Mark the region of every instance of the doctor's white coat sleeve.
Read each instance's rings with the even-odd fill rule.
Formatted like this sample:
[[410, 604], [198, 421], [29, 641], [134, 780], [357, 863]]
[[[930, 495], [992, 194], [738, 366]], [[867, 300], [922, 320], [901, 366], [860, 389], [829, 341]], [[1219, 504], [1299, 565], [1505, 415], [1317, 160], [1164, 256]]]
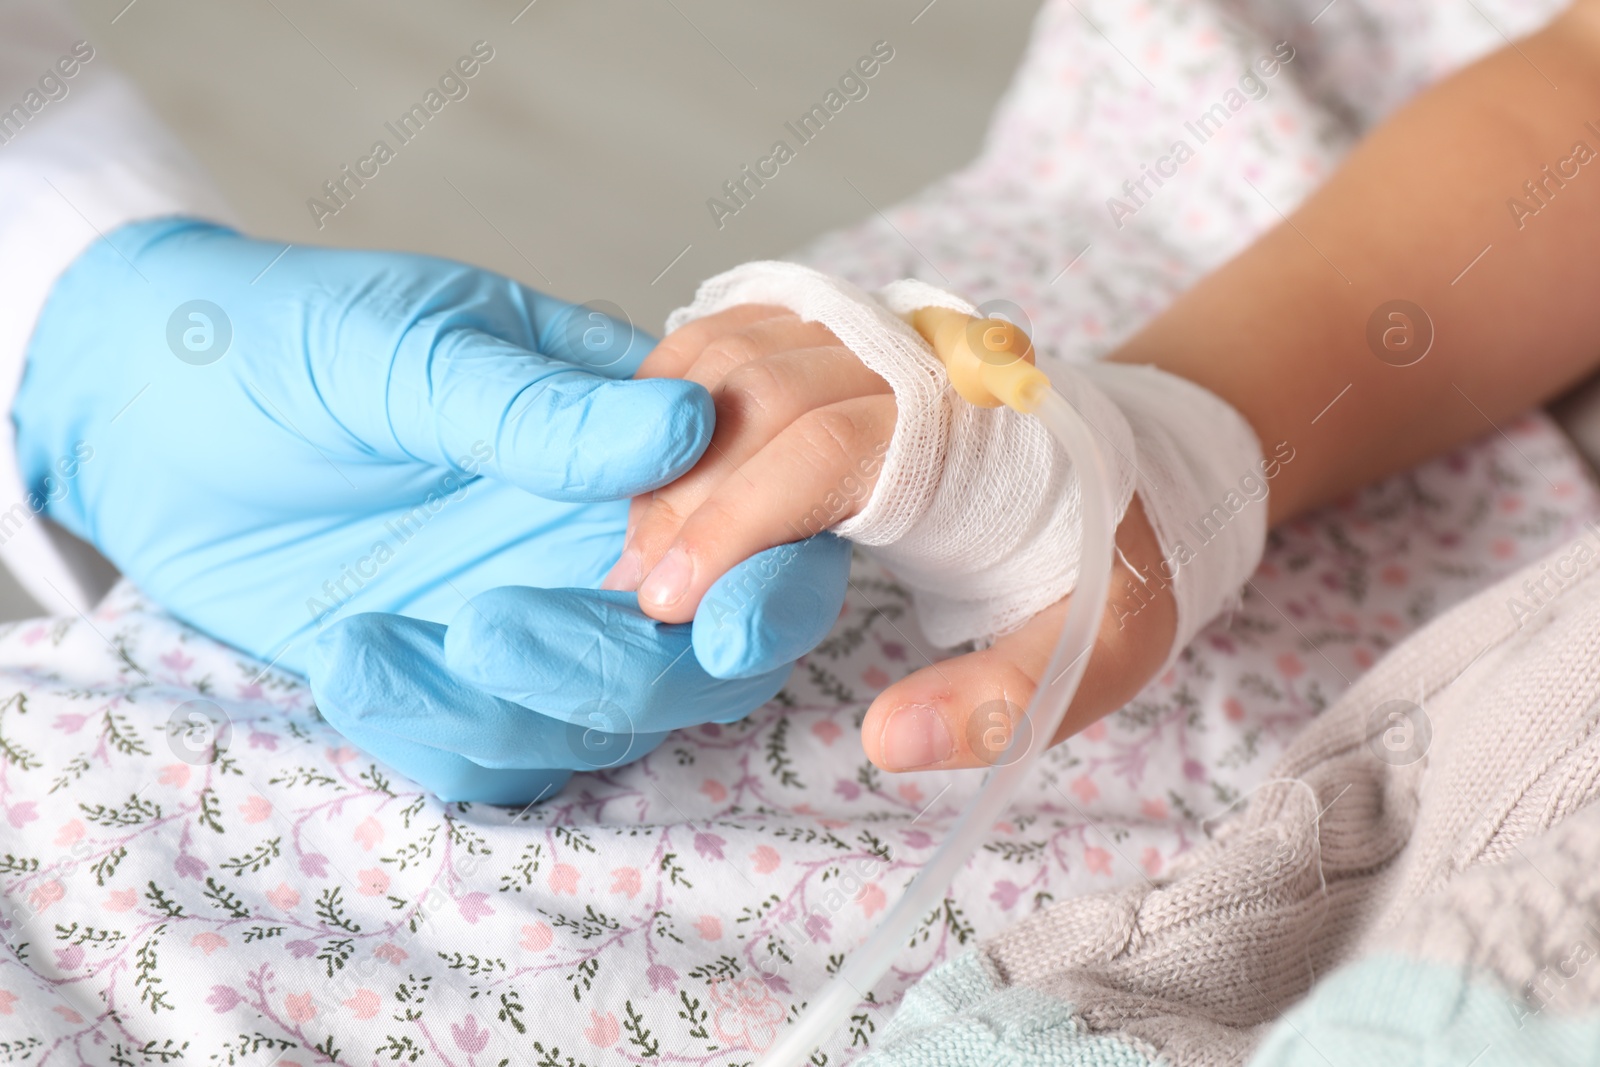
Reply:
[[86, 609], [97, 595], [94, 571], [74, 542], [38, 512], [16, 464], [14, 420], [10, 417], [32, 331], [54, 282], [91, 243], [125, 223], [179, 214], [231, 222], [229, 210], [202, 170], [162, 125], [131, 83], [113, 69], [95, 45], [94, 34], [75, 24], [58, 0], [0, 0], [0, 410], [8, 415], [0, 429], [0, 558], [29, 592], [51, 612]]

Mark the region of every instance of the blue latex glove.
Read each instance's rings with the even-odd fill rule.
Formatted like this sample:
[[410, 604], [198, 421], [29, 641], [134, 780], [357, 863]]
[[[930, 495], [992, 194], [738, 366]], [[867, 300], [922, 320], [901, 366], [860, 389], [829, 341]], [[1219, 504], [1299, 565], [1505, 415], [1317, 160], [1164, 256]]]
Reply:
[[184, 620], [254, 655], [310, 677], [321, 713], [353, 741], [445, 798], [524, 803], [558, 789], [569, 771], [637, 759], [674, 727], [741, 717], [777, 692], [792, 661], [825, 635], [842, 603], [849, 549], [830, 535], [763, 553], [726, 575], [691, 626], [661, 625], [638, 613], [632, 596], [595, 591], [622, 548], [628, 497], [669, 482], [692, 466], [709, 441], [714, 409], [701, 386], [676, 380], [626, 381], [653, 343], [624, 324], [465, 265], [407, 254], [282, 247], [189, 219], [130, 224], [90, 247], [58, 282], [36, 328], [14, 413], [22, 475], [53, 519], [96, 546], [148, 594]]

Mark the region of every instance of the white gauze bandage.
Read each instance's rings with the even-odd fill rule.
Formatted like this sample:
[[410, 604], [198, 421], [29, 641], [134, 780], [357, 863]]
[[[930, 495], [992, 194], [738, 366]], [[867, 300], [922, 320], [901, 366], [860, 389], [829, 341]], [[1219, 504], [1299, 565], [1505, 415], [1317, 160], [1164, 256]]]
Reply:
[[[871, 495], [855, 516], [833, 525], [834, 532], [861, 545], [912, 591], [920, 624], [929, 640], [943, 646], [992, 639], [1013, 629], [1075, 588], [1080, 564], [1081, 497], [1077, 476], [1064, 453], [1037, 420], [1004, 407], [979, 408], [957, 397], [937, 356], [903, 317], [919, 307], [939, 306], [976, 316], [974, 305], [918, 280], [897, 281], [875, 295], [796, 263], [750, 262], [701, 283], [693, 303], [668, 317], [667, 331], [741, 303], [778, 305], [825, 326], [892, 388], [897, 404], [897, 423]], [[1266, 531], [1262, 451], [1251, 428], [1231, 406], [1203, 388], [1152, 367], [1103, 364], [1048, 367], [1053, 383], [1094, 429], [1111, 477], [1110, 493], [1119, 519], [1138, 490], [1165, 560], [1147, 574], [1152, 586], [1171, 584], [1177, 604], [1178, 630], [1168, 664], [1199, 628], [1230, 604], [1260, 558]], [[1240, 479], [1252, 475], [1263, 490], [1258, 500], [1240, 492]], [[1140, 602], [1114, 587], [1111, 600], [1136, 613]]]

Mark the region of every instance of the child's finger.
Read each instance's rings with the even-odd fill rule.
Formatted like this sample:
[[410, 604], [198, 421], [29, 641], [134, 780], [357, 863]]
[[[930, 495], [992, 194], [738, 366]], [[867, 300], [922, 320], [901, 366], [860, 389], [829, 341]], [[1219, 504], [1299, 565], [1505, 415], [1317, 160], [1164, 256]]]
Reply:
[[694, 468], [674, 482], [650, 495], [648, 506], [631, 513], [624, 554], [606, 580], [605, 589], [633, 589], [673, 542], [685, 518], [703, 504], [715, 490], [804, 413], [860, 396], [891, 394], [890, 386], [845, 348], [795, 350], [745, 363], [733, 369], [711, 393], [717, 417], [712, 442]]
[[664, 337], [643, 361], [635, 374], [635, 378], [682, 377], [711, 341], [725, 334], [739, 331], [762, 320], [793, 314], [787, 309], [776, 305], [742, 304], [688, 323]]
[[804, 539], [854, 515], [870, 495], [895, 424], [896, 408], [892, 395], [875, 395], [846, 401], [806, 412], [722, 483], [684, 523], [675, 541], [639, 584], [640, 610], [662, 622], [688, 622], [710, 584], [735, 564], [767, 548]]
[[[651, 501], [651, 495], [647, 494], [631, 498], [629, 505], [629, 512], [625, 527], [624, 543], [625, 547], [631, 541], [640, 521], [649, 510]], [[604, 586], [604, 588], [616, 588], [612, 586]]]
[[[1071, 597], [1056, 603], [989, 648], [930, 665], [887, 688], [871, 705], [860, 730], [867, 756], [881, 768], [894, 771], [992, 766], [1001, 759], [1019, 759], [1024, 750], [1006, 751], [1015, 730], [1028, 730], [1023, 714], [1054, 652]], [[1176, 632], [1176, 613], [1169, 586], [1138, 583], [1139, 597], [1127, 585], [1138, 580], [1120, 560], [1112, 574], [1112, 593], [1079, 690], [1052, 744], [1063, 740], [1131, 700], [1163, 662]], [[1136, 497], [1117, 535], [1124, 555], [1138, 567], [1159, 556], [1159, 548]], [[1029, 744], [1045, 743], [1024, 733], [1022, 739]]]
[[790, 348], [839, 344], [833, 333], [817, 323], [806, 323], [786, 308], [770, 305], [749, 304], [736, 306], [687, 324], [664, 338], [643, 362], [634, 377], [668, 377], [689, 379], [711, 388], [730, 368], [751, 359]]
[[791, 312], [785, 312], [715, 336], [704, 347], [699, 355], [681, 376], [712, 390], [739, 366], [783, 352], [806, 349], [842, 348], [836, 336], [821, 323], [805, 322]]

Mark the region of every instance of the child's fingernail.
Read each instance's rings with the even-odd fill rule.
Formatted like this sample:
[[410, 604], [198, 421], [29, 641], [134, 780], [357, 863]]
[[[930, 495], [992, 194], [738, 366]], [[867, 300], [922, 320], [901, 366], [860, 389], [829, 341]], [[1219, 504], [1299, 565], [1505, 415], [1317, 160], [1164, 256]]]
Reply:
[[619, 559], [601, 583], [601, 589], [608, 590], [629, 591], [637, 588], [641, 579], [641, 563], [639, 554], [630, 548], [624, 551]]
[[885, 725], [881, 740], [882, 756], [887, 769], [900, 771], [917, 769], [939, 763], [952, 755], [952, 742], [942, 717], [932, 706], [912, 704], [900, 707], [891, 713]]
[[657, 564], [639, 587], [639, 599], [661, 607], [669, 606], [679, 600], [685, 593], [693, 577], [693, 565], [686, 552], [680, 547], [674, 546]]

